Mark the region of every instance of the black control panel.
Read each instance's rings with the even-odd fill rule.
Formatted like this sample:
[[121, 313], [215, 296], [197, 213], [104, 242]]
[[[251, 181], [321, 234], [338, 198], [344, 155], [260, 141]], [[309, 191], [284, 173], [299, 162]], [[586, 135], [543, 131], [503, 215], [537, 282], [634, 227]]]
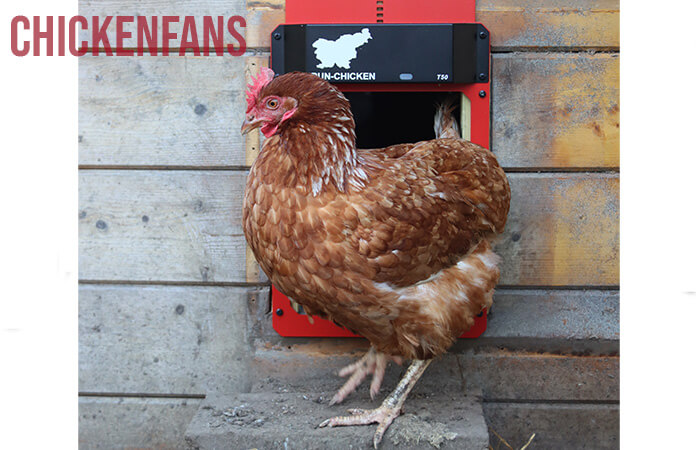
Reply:
[[277, 75], [295, 71], [309, 72], [335, 83], [464, 83], [485, 82], [489, 81], [489, 33], [482, 25], [474, 23], [459, 24], [367, 24], [345, 25], [279, 25], [272, 34], [271, 47], [272, 68]]

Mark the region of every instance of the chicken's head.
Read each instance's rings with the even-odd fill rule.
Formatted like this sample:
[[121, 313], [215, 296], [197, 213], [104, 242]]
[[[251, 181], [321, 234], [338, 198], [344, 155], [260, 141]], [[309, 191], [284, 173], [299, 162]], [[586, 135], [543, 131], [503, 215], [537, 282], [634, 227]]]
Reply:
[[273, 80], [274, 73], [271, 69], [265, 68], [261, 68], [258, 77], [253, 79], [247, 90], [247, 106], [246, 117], [241, 129], [243, 135], [258, 127], [261, 127], [261, 132], [267, 137], [274, 135], [278, 130], [281, 124], [291, 117], [297, 110], [298, 102], [295, 98], [288, 96], [283, 96], [271, 93], [267, 94], [263, 92], [265, 87]]

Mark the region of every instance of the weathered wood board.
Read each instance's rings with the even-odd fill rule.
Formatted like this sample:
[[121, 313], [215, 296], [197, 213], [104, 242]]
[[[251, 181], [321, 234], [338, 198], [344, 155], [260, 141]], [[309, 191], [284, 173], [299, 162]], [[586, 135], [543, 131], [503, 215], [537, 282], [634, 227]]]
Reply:
[[121, 280], [199, 282], [245, 282], [246, 243], [241, 228], [242, 199], [246, 176], [245, 171], [119, 171], [81, 170], [79, 176], [79, 262], [80, 278], [84, 280]]
[[614, 168], [619, 166], [619, 54], [563, 54], [513, 53], [496, 55], [493, 59], [492, 118], [492, 148], [504, 168], [574, 168], [581, 167]]
[[[464, 352], [474, 348], [506, 348], [512, 350], [562, 352], [570, 354], [618, 354], [620, 332], [619, 327], [620, 305], [618, 290], [541, 290], [498, 287], [495, 292], [493, 305], [488, 314], [487, 330], [476, 340], [466, 339], [459, 340], [450, 351], [455, 352]], [[251, 332], [256, 339], [280, 342], [281, 338], [272, 326], [272, 319], [268, 314], [271, 308], [269, 287], [258, 287], [250, 296], [249, 319], [252, 323]]]
[[[434, 361], [414, 389], [414, 393], [448, 389], [459, 389], [470, 395], [481, 395], [484, 400], [513, 401], [617, 401], [619, 397], [619, 358], [614, 356], [576, 356], [526, 352], [512, 352], [501, 350], [482, 350], [476, 349], [461, 353], [448, 353]], [[285, 388], [290, 392], [313, 392], [318, 390], [335, 391], [346, 381], [336, 375], [339, 369], [359, 359], [368, 348], [367, 342], [361, 347], [354, 341], [314, 339], [293, 345], [284, 344], [256, 352], [252, 364], [256, 375], [253, 381], [252, 392], [262, 392]], [[382, 388], [387, 392], [395, 387], [406, 368], [390, 363]], [[367, 391], [370, 386], [361, 386], [362, 390]]]
[[80, 164], [102, 166], [116, 165], [147, 166], [241, 166], [245, 164], [244, 140], [239, 130], [244, 119], [245, 94], [244, 57], [105, 57], [85, 57], [79, 59], [79, 114], [78, 123]]
[[209, 287], [81, 285], [79, 291], [79, 391], [84, 392], [112, 392], [174, 394], [205, 394], [217, 391], [236, 392], [248, 389], [248, 371], [245, 366], [250, 344], [247, 339], [246, 288]]
[[[579, 2], [575, 0], [478, 0], [476, 6], [476, 20], [484, 25], [491, 31], [493, 51], [536, 49], [591, 49], [616, 50], [619, 46], [619, 0], [593, 0]], [[258, 2], [248, 2], [250, 16], [247, 32], [247, 43], [250, 48], [270, 48], [270, 34], [276, 26], [284, 21], [284, 2], [280, 0]]]
[[597, 173], [515, 173], [508, 175], [512, 191], [511, 208], [505, 230], [494, 249], [502, 256], [500, 284], [505, 285], [570, 286], [593, 285], [619, 285], [619, 174]]
[[[247, 336], [247, 307], [246, 288], [187, 286], [83, 285], [79, 289], [79, 330], [80, 358], [79, 389], [83, 392], [119, 392], [161, 394], [199, 394], [240, 391], [256, 380], [248, 379], [249, 371], [241, 366], [251, 338], [268, 339], [268, 336]], [[598, 341], [618, 339], [618, 293], [607, 291], [519, 291], [502, 289], [497, 292], [487, 331], [481, 339], [460, 341], [462, 345], [451, 350], [466, 360], [462, 365], [466, 378], [498, 398], [517, 398], [521, 395], [542, 395], [547, 376], [566, 377], [577, 398], [615, 398], [617, 394], [599, 389], [611, 374], [616, 358], [596, 357], [561, 357], [540, 353], [496, 353], [483, 356], [472, 354], [471, 348], [489, 348], [486, 342], [493, 341], [497, 347], [528, 345], [530, 349], [574, 347], [583, 349]], [[325, 354], [338, 356], [364, 344], [363, 340], [327, 340]], [[295, 352], [282, 356], [288, 360], [278, 364], [302, 367], [306, 361]], [[589, 374], [597, 368], [598, 374], [581, 376], [595, 381], [576, 380], [575, 370]], [[521, 370], [535, 375], [514, 379]], [[559, 391], [552, 390], [543, 395], [559, 396]], [[334, 342], [346, 342], [346, 347], [335, 347]], [[290, 370], [283, 377], [292, 377]], [[506, 368], [497, 372], [501, 364]], [[433, 381], [441, 378], [433, 374]]]
[[491, 32], [491, 41], [492, 51], [523, 50], [530, 48], [555, 49], [562, 51], [569, 49], [588, 49], [619, 50], [619, 0], [477, 0], [476, 5], [476, 20], [486, 26]]
[[[541, 450], [550, 449], [572, 449], [613, 450], [619, 448], [619, 404], [579, 404], [509, 403], [483, 403], [484, 413], [490, 428], [516, 449], [521, 448], [534, 433], [535, 437], [528, 448]], [[492, 432], [490, 441], [492, 448], [507, 449]]]
[[481, 339], [494, 339], [500, 343], [535, 346], [546, 340], [552, 340], [554, 346], [562, 347], [564, 342], [568, 345], [573, 341], [619, 341], [619, 326], [620, 304], [618, 291], [578, 290], [538, 290], [504, 289], [498, 288], [494, 295], [494, 302], [488, 317], [488, 326]]
[[[181, 171], [83, 170], [80, 174], [79, 264], [81, 280], [208, 282], [246, 282], [246, 246], [241, 227], [241, 206], [246, 171]], [[503, 258], [501, 283], [505, 285], [618, 285], [618, 176], [614, 174], [515, 174], [509, 174], [513, 194], [507, 228], [496, 248]]]
[[[173, 58], [151, 57], [118, 58], [86, 57], [80, 59], [79, 162], [87, 166], [167, 166], [222, 167], [250, 165], [252, 161], [246, 157], [244, 140], [239, 131], [244, 114], [245, 58], [190, 57]], [[515, 53], [494, 55], [492, 97], [492, 148], [505, 168], [613, 168], [619, 166], [619, 60], [616, 54], [582, 54]], [[256, 64], [267, 55], [248, 58]]]
[[132, 449], [136, 448], [179, 449], [186, 449], [184, 438], [185, 430], [201, 403], [201, 399], [139, 398], [109, 397], [79, 397], [79, 448], [84, 450], [99, 449]]
[[[123, 0], [78, 0], [79, 14], [89, 18], [96, 16], [100, 17], [99, 24], [103, 26], [106, 16], [146, 16], [149, 20], [153, 16], [158, 16], [158, 25], [161, 31], [163, 16], [174, 16], [180, 20], [171, 22], [168, 26], [170, 33], [176, 34], [176, 38], [171, 40], [170, 49], [177, 49], [173, 54], [178, 55], [178, 46], [182, 38], [185, 16], [193, 16], [195, 20], [195, 31], [201, 46], [203, 45], [204, 33], [203, 16], [213, 16], [215, 25], [217, 28], [217, 16], [224, 16], [224, 43], [238, 44], [237, 40], [227, 31], [227, 19], [233, 16], [246, 16], [246, 2], [242, 0], [179, 0], [175, 2], [164, 2], [156, 0], [135, 1]], [[131, 37], [123, 41], [123, 48], [136, 48], [137, 27], [135, 23], [123, 23], [123, 31], [132, 33]], [[114, 18], [106, 29], [109, 43], [112, 48], [116, 47], [116, 31], [117, 23]], [[80, 41], [86, 40], [91, 43], [91, 21], [89, 30], [81, 30], [78, 34]], [[246, 33], [246, 28], [237, 25], [236, 29], [243, 37]], [[157, 41], [157, 46], [161, 51], [162, 45], [161, 39]], [[104, 44], [100, 43], [99, 48], [105, 48]]]

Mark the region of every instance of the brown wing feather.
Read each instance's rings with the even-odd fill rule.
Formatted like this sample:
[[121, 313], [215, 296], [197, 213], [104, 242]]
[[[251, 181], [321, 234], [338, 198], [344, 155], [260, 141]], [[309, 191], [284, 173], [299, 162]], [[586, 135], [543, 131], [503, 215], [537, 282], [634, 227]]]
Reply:
[[426, 279], [438, 271], [455, 263], [474, 248], [484, 236], [503, 231], [509, 207], [510, 192], [506, 177], [491, 152], [477, 145], [458, 139], [437, 139], [417, 144], [362, 153], [369, 169], [371, 183], [363, 190], [351, 195], [323, 219], [329, 221], [340, 220], [339, 209], [355, 207], [358, 218], [349, 238], [356, 251], [352, 265], [379, 282], [387, 282], [396, 286], [407, 286]]

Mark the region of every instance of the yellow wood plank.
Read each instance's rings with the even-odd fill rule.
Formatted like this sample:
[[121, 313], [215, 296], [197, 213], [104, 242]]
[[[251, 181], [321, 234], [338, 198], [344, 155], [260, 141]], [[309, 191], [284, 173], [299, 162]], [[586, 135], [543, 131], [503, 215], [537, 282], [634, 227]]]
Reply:
[[[251, 166], [260, 152], [261, 146], [261, 134], [258, 128], [245, 135], [246, 141], [245, 153], [246, 157], [246, 165]], [[252, 82], [253, 77], [256, 77], [262, 67], [268, 67], [268, 58], [263, 56], [250, 56], [246, 58], [245, 75], [247, 85]], [[246, 257], [246, 282], [258, 282], [261, 278], [261, 270], [254, 256], [253, 252], [249, 246], [247, 246]]]
[[493, 50], [502, 50], [532, 48], [554, 48], [558, 49], [569, 48], [619, 49], [619, 0], [477, 0], [476, 19], [491, 31], [491, 43]]
[[495, 55], [493, 59], [492, 120], [492, 148], [504, 167], [534, 168], [539, 167], [570, 168], [575, 167], [619, 167], [619, 57], [615, 54], [556, 54], [520, 53]]
[[495, 249], [502, 256], [501, 283], [507, 285], [619, 285], [619, 179], [617, 174], [509, 174], [512, 189], [511, 209], [505, 231]]
[[278, 25], [284, 22], [285, 18], [285, 13], [284, 8], [285, 4], [285, 0], [264, 0], [260, 1], [247, 1], [247, 17], [246, 41], [249, 48], [270, 48], [270, 34]]

